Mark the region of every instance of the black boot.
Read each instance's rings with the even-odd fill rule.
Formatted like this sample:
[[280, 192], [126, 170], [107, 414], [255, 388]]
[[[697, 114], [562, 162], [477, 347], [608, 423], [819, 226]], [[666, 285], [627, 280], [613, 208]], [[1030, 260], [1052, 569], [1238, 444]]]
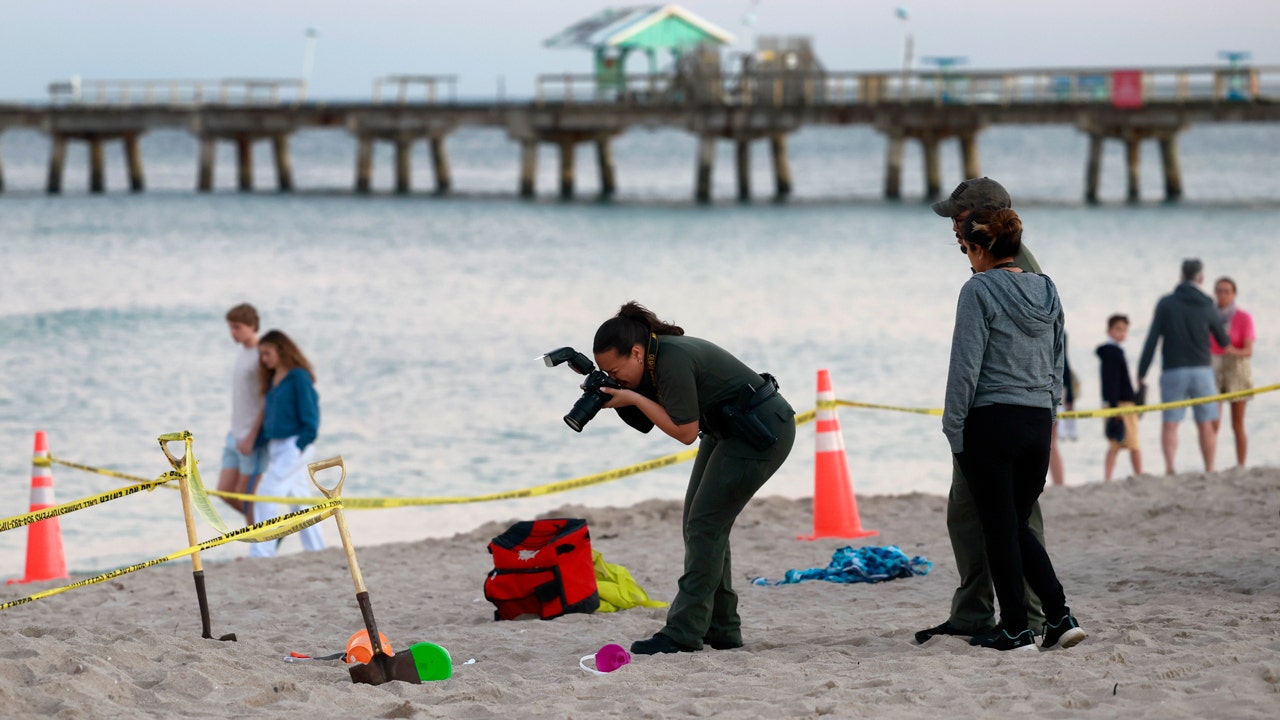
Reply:
[[659, 633], [646, 640], [641, 640], [633, 642], [630, 648], [631, 653], [637, 655], [651, 655], [663, 653], [695, 652], [701, 649], [678, 644], [672, 639], [665, 635]]

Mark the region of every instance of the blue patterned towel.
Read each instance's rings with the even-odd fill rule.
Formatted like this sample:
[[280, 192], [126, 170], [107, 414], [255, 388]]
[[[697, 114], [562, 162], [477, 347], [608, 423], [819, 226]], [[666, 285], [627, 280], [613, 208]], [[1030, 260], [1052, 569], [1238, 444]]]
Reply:
[[909, 557], [896, 546], [867, 546], [856, 549], [846, 546], [835, 551], [828, 567], [802, 570], [787, 570], [783, 580], [772, 582], [762, 577], [752, 578], [753, 585], [770, 585], [791, 584], [817, 579], [841, 583], [871, 583], [926, 574], [931, 570], [932, 563], [922, 556]]

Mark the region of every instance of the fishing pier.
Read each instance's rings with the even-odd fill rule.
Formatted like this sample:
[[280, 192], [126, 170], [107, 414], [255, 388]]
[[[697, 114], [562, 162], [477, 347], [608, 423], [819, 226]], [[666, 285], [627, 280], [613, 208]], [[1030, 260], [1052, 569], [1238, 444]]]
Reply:
[[575, 148], [582, 143], [594, 144], [599, 171], [599, 195], [607, 199], [617, 191], [619, 173], [610, 143], [632, 128], [676, 128], [697, 137], [693, 198], [710, 203], [717, 142], [732, 142], [736, 148], [737, 198], [751, 199], [750, 143], [767, 142], [771, 150], [775, 198], [787, 198], [794, 186], [787, 151], [789, 135], [807, 126], [870, 126], [886, 138], [883, 197], [901, 198], [904, 148], [909, 141], [921, 144], [926, 198], [938, 198], [943, 188], [939, 156], [944, 142], [956, 141], [965, 178], [982, 175], [979, 139], [983, 130], [996, 125], [1066, 125], [1088, 136], [1088, 153], [1084, 161], [1084, 198], [1097, 203], [1104, 141], [1125, 144], [1128, 201], [1139, 201], [1139, 150], [1145, 141], [1156, 142], [1162, 162], [1165, 200], [1183, 196], [1177, 137], [1189, 126], [1206, 123], [1280, 123], [1280, 67], [1217, 66], [1202, 67], [1033, 69], [998, 71], [845, 72], [766, 70], [733, 74], [672, 72], [614, 76], [606, 81], [598, 74], [538, 76], [532, 98], [503, 101], [459, 101], [454, 75], [403, 75], [377, 79], [368, 102], [327, 102], [307, 99], [305, 82], [291, 79], [90, 81], [51, 84], [48, 104], [0, 104], [0, 132], [16, 127], [36, 129], [51, 139], [46, 191], [61, 193], [69, 142], [88, 144], [89, 192], [104, 193], [106, 144], [122, 143], [130, 191], [142, 192], [147, 184], [139, 137], [153, 129], [183, 129], [198, 138], [194, 189], [212, 191], [217, 142], [235, 144], [237, 188], [253, 191], [253, 152], [258, 143], [269, 143], [274, 158], [276, 190], [289, 193], [295, 186], [289, 139], [301, 130], [324, 128], [346, 131], [356, 144], [353, 191], [370, 193], [375, 142], [394, 145], [395, 193], [410, 193], [411, 147], [420, 141], [429, 145], [438, 195], [452, 190], [448, 137], [462, 126], [504, 130], [519, 158], [514, 187], [521, 197], [534, 197], [538, 145], [550, 143], [559, 149], [559, 196], [570, 199], [576, 192]]

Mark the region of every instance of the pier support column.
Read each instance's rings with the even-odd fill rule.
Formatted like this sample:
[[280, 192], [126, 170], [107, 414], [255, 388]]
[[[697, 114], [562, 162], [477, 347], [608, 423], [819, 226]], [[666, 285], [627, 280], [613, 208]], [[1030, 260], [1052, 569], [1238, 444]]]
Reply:
[[1164, 174], [1165, 198], [1167, 202], [1176, 202], [1182, 198], [1182, 188], [1179, 159], [1175, 134], [1171, 132], [1159, 138], [1159, 144]]
[[711, 203], [711, 192], [715, 155], [715, 148], [716, 138], [711, 135], [702, 135], [699, 139], [699, 143], [696, 168], [695, 200], [700, 203]]
[[559, 141], [560, 167], [560, 198], [566, 200], [573, 197], [575, 181], [575, 143], [568, 139]]
[[536, 172], [538, 152], [537, 142], [533, 140], [526, 140], [521, 142], [521, 157], [519, 187], [519, 195], [523, 198], [531, 198], [535, 197], [536, 181]]
[[66, 137], [61, 135], [53, 135], [46, 187], [46, 192], [50, 194], [59, 194], [62, 189], [62, 177], [65, 164], [66, 148]]
[[1099, 201], [1099, 190], [1104, 137], [1098, 133], [1090, 133], [1085, 185], [1085, 200], [1087, 204], [1096, 205]]
[[921, 138], [923, 153], [925, 181], [925, 198], [930, 201], [938, 199], [941, 194], [941, 179], [939, 149], [939, 140], [932, 136], [926, 136]]
[[902, 169], [905, 141], [904, 135], [895, 132], [889, 135], [886, 161], [884, 195], [885, 199], [896, 200], [901, 199]]
[[371, 180], [373, 165], [373, 149], [374, 141], [372, 137], [366, 136], [359, 136], [357, 142], [356, 173], [355, 192], [362, 194], [368, 194], [371, 190]]
[[2, 157], [0, 157], [0, 192], [4, 191], [4, 181], [3, 164]]
[[253, 191], [253, 152], [252, 137], [241, 135], [236, 138], [237, 147], [238, 177], [238, 189], [242, 192]]
[[966, 133], [959, 136], [959, 142], [964, 179], [980, 177], [981, 173], [975, 133]]
[[616, 191], [615, 163], [610, 138], [606, 136], [596, 139], [597, 158], [600, 178], [600, 199], [608, 199], [613, 197]]
[[451, 185], [451, 176], [450, 167], [443, 136], [434, 136], [428, 139], [435, 178], [435, 191], [437, 195], [443, 195], [449, 192]]
[[211, 136], [201, 136], [199, 140], [199, 147], [197, 190], [201, 192], [211, 192], [214, 184], [214, 171], [216, 156], [216, 139]]
[[89, 163], [90, 167], [89, 178], [89, 192], [94, 193], [103, 193], [105, 189], [105, 155], [103, 141], [100, 137], [93, 136], [89, 140]]
[[1140, 199], [1140, 137], [1136, 135], [1131, 135], [1125, 138], [1126, 150], [1127, 190], [1127, 202], [1136, 204]]
[[144, 171], [141, 156], [139, 137], [136, 133], [125, 136], [123, 140], [128, 177], [131, 192], [142, 192], [145, 187]]
[[736, 163], [738, 198], [739, 202], [748, 202], [751, 198], [751, 145], [749, 140], [737, 140], [736, 145]]
[[408, 194], [411, 190], [411, 151], [412, 147], [411, 140], [406, 137], [398, 137], [395, 141], [395, 193], [400, 194]]
[[787, 144], [787, 136], [781, 132], [771, 136], [770, 143], [775, 180], [775, 199], [783, 200], [789, 197], [792, 191], [792, 179]]
[[294, 188], [291, 160], [289, 152], [289, 139], [288, 135], [282, 133], [273, 135], [272, 140], [278, 190], [282, 192], [291, 192]]

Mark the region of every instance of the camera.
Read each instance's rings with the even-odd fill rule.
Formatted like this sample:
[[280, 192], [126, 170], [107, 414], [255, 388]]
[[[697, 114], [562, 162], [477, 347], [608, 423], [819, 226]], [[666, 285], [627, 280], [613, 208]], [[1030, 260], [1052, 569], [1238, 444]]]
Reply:
[[583, 428], [599, 411], [609, 399], [608, 395], [599, 390], [603, 387], [620, 389], [624, 387], [612, 379], [603, 371], [596, 369], [592, 361], [583, 354], [570, 347], [563, 347], [543, 355], [542, 359], [548, 368], [567, 362], [570, 368], [579, 374], [586, 376], [582, 385], [584, 392], [563, 419], [568, 426], [577, 432], [581, 432]]

